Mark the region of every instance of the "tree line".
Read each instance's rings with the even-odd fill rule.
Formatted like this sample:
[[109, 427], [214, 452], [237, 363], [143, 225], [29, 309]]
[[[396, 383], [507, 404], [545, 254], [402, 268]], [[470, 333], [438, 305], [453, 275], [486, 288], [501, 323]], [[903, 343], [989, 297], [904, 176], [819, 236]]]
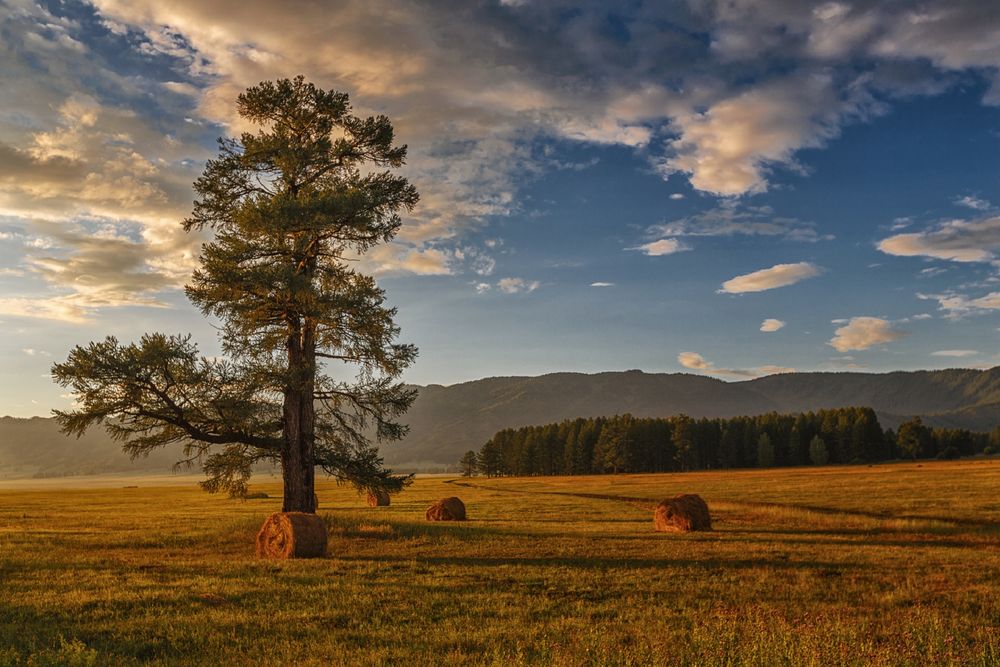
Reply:
[[1000, 426], [989, 435], [962, 429], [928, 428], [918, 416], [902, 423], [897, 431], [882, 428], [872, 408], [851, 407], [796, 414], [768, 414], [730, 418], [696, 419], [683, 414], [666, 418], [638, 418], [628, 413], [611, 417], [579, 418], [544, 425], [502, 429], [477, 451], [469, 450], [459, 463], [462, 474], [496, 476], [562, 475], [687, 471], [695, 470], [875, 462], [903, 458], [952, 458], [1000, 449]]

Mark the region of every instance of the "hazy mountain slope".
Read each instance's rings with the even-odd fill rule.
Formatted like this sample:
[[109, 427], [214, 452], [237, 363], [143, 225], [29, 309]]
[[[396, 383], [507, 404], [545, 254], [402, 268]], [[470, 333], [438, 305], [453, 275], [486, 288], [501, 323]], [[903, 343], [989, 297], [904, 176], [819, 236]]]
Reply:
[[54, 419], [44, 418], [21, 419], [5, 417], [0, 420], [0, 477], [28, 477], [36, 475], [53, 476], [73, 474], [90, 474], [114, 472], [170, 472], [172, 465], [180, 456], [179, 450], [154, 452], [150, 457], [133, 461], [121, 451], [121, 444], [113, 442], [102, 429], [92, 429], [78, 439], [62, 435]]
[[955, 369], [935, 371], [897, 372], [882, 374], [848, 373], [804, 373], [773, 375], [742, 383], [775, 402], [781, 411], [790, 412], [849, 405], [865, 405], [883, 413], [906, 415], [932, 415], [963, 411], [976, 406], [1000, 403], [1000, 367], [986, 371]]
[[[454, 464], [465, 450], [477, 449], [501, 428], [552, 422], [570, 418], [631, 413], [637, 416], [667, 416], [683, 412], [696, 417], [723, 417], [774, 412], [795, 412], [854, 405], [874, 407], [885, 426], [896, 426], [909, 416], [920, 415], [931, 425], [988, 430], [1000, 424], [1000, 367], [985, 371], [962, 370], [881, 373], [806, 373], [786, 374], [733, 383], [691, 374], [648, 374], [637, 371], [592, 374], [558, 373], [535, 377], [491, 378], [449, 386], [432, 385], [419, 388], [419, 397], [405, 417], [412, 429], [405, 441], [385, 446], [386, 461], [400, 466]], [[179, 455], [177, 448], [162, 451], [133, 463], [102, 431], [91, 431], [79, 440], [62, 437], [52, 419], [0, 419], [0, 477], [156, 470], [167, 471]]]

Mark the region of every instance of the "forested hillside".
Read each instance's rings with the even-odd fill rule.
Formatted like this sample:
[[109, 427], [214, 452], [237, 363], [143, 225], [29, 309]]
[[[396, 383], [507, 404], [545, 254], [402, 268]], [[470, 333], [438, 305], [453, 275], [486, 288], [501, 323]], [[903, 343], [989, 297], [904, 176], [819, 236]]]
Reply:
[[580, 417], [595, 417], [629, 413], [638, 418], [686, 414], [694, 418], [736, 417], [774, 412], [787, 414], [853, 406], [872, 407], [884, 428], [894, 428], [911, 416], [920, 415], [927, 426], [959, 428], [988, 432], [1000, 423], [1000, 367], [984, 371], [967, 369], [884, 373], [788, 373], [741, 382], [725, 382], [709, 377], [686, 374], [649, 374], [637, 371], [592, 374], [562, 373], [533, 377], [492, 378], [445, 387], [437, 385], [420, 388], [420, 396], [407, 416], [412, 433], [400, 444], [383, 450], [387, 460], [394, 463], [455, 462], [466, 450], [478, 449], [500, 429], [557, 422]]
[[636, 418], [629, 414], [594, 418], [583, 418], [498, 432], [474, 455], [463, 457], [462, 464], [472, 463], [472, 470], [491, 476], [557, 475], [660, 472], [838, 463], [860, 463], [902, 458], [952, 458], [979, 453], [998, 443], [1000, 434], [975, 433], [965, 429], [928, 428], [919, 417], [909, 419], [896, 430], [883, 430], [873, 409], [853, 407], [785, 415], [774, 413], [747, 417], [694, 419], [684, 414], [667, 418]]

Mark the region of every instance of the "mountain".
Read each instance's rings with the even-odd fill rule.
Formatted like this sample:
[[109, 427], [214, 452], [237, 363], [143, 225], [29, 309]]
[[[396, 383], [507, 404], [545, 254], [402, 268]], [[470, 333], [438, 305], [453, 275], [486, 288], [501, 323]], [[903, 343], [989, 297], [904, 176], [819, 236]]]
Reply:
[[875, 408], [884, 427], [894, 427], [911, 416], [921, 415], [928, 425], [990, 430], [1000, 424], [1000, 367], [983, 371], [966, 369], [883, 373], [793, 373], [773, 375], [741, 382], [727, 382], [703, 376], [684, 374], [650, 374], [634, 371], [591, 374], [559, 373], [533, 377], [490, 378], [446, 387], [437, 385], [420, 388], [420, 396], [407, 415], [412, 431], [404, 442], [384, 449], [386, 460], [394, 465], [419, 467], [434, 463], [455, 463], [467, 449], [477, 449], [501, 428], [555, 422], [563, 419], [629, 413], [642, 417], [667, 416], [683, 413], [696, 417], [728, 417], [771, 412], [794, 413], [825, 408], [864, 406]]
[[37, 417], [28, 419], [4, 417], [0, 421], [0, 478], [43, 476], [48, 477], [89, 474], [137, 472], [169, 472], [179, 456], [177, 451], [162, 450], [134, 461], [122, 452], [120, 444], [113, 441], [100, 429], [91, 429], [78, 439], [62, 435], [54, 419]]
[[[642, 417], [665, 416], [684, 413], [697, 417], [726, 417], [776, 412], [787, 413], [848, 406], [868, 406], [876, 410], [883, 425], [894, 427], [909, 416], [920, 415], [929, 425], [989, 430], [1000, 424], [1000, 367], [982, 371], [965, 369], [883, 373], [788, 373], [739, 382], [727, 382], [703, 376], [686, 374], [652, 374], [636, 371], [591, 374], [557, 373], [534, 377], [495, 377], [448, 386], [434, 385], [418, 387], [419, 397], [405, 417], [412, 429], [406, 440], [383, 448], [387, 462], [399, 468], [424, 469], [454, 464], [466, 450], [478, 448], [501, 428], [547, 423], [571, 418], [629, 413]], [[167, 471], [178, 456], [175, 450], [160, 451], [146, 458], [131, 462], [103, 432], [92, 430], [79, 440], [61, 436], [53, 419], [22, 419], [0, 418], [0, 477], [118, 472]]]

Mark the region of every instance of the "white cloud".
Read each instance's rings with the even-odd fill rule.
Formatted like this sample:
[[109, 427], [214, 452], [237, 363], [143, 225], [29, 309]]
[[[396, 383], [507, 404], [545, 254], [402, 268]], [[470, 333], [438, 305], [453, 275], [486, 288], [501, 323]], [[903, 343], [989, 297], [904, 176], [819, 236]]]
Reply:
[[931, 353], [932, 356], [960, 358], [969, 357], [979, 354], [979, 352], [975, 350], [940, 350]]
[[1000, 292], [992, 292], [980, 297], [974, 298], [959, 293], [949, 292], [941, 294], [929, 294], [917, 293], [918, 298], [926, 300], [937, 300], [940, 310], [945, 311], [947, 317], [953, 319], [969, 315], [981, 314], [991, 311], [1000, 310]]
[[628, 248], [631, 250], [638, 250], [649, 256], [663, 256], [692, 249], [680, 241], [673, 238], [666, 238], [646, 243], [634, 248]]
[[955, 199], [955, 204], [978, 211], [986, 211], [994, 207], [989, 201], [973, 196], [966, 195]]
[[600, 288], [606, 288], [615, 286], [615, 283], [611, 282], [604, 282], [598, 281], [600, 282], [594, 282], [590, 284], [591, 287]]
[[767, 318], [761, 324], [760, 331], [768, 333], [777, 331], [786, 326], [786, 322], [772, 318]]
[[683, 200], [685, 197], [685, 195], [681, 193], [672, 193], [669, 197], [669, 199], [674, 200]]
[[720, 291], [734, 294], [763, 291], [791, 285], [820, 274], [820, 268], [808, 262], [801, 262], [792, 264], [779, 264], [772, 267], [732, 278], [724, 283]]
[[835, 336], [828, 342], [832, 347], [841, 353], [853, 350], [866, 350], [876, 345], [894, 342], [904, 337], [906, 333], [893, 328], [892, 323], [885, 319], [873, 317], [853, 317], [847, 324], [835, 330]]
[[961, 262], [990, 262], [995, 260], [1000, 249], [1000, 215], [976, 221], [954, 220], [944, 223], [929, 231], [901, 234], [889, 237], [878, 243], [878, 249], [884, 253], [899, 256], [919, 256]]
[[497, 286], [499, 290], [507, 294], [528, 293], [535, 291], [542, 284], [538, 281], [530, 281], [520, 278], [508, 277], [498, 281]]

